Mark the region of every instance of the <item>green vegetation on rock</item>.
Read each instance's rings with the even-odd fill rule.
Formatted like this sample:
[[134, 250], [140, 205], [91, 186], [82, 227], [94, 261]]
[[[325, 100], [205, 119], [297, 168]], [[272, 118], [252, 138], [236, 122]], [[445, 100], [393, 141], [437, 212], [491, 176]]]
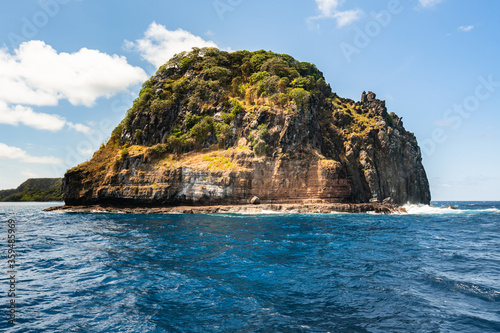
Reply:
[[[113, 132], [111, 141], [116, 142], [150, 146], [160, 143], [165, 144], [166, 151], [177, 154], [199, 149], [215, 144], [226, 148], [233, 145], [235, 140], [231, 125], [236, 121], [240, 121], [248, 112], [250, 117], [256, 117], [252, 113], [262, 105], [271, 104], [279, 108], [290, 110], [307, 106], [312, 96], [332, 97], [333, 93], [325, 81], [321, 72], [312, 64], [298, 61], [288, 55], [264, 51], [239, 51], [231, 53], [212, 48], [193, 48], [192, 52], [183, 52], [176, 55], [164, 65], [159, 68], [155, 76], [144, 83], [138, 97], [128, 111], [124, 120]], [[164, 118], [166, 112], [174, 125], [170, 128], [163, 128], [162, 136], [152, 141], [144, 126], [144, 119], [154, 114]], [[256, 147], [260, 154], [268, 149], [263, 142], [258, 142], [251, 147]], [[248, 128], [246, 136], [253, 130]]]
[[268, 134], [268, 129], [266, 124], [262, 124], [257, 127], [257, 129], [251, 132], [248, 138], [251, 142], [251, 145], [254, 151], [257, 156], [261, 156], [266, 155], [268, 149], [268, 145], [266, 143], [265, 139]]

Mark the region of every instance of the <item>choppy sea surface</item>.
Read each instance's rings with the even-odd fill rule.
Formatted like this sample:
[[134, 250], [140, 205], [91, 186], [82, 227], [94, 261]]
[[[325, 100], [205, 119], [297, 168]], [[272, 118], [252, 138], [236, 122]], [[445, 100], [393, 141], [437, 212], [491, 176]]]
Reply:
[[[424, 206], [410, 206], [408, 214], [392, 215], [354, 214], [167, 215], [84, 214], [40, 211], [54, 204], [20, 203], [0, 203], [0, 331], [17, 332], [500, 332], [500, 202], [434, 202], [438, 207], [455, 206], [457, 210]], [[16, 221], [16, 268], [15, 325], [9, 324], [9, 280], [7, 261], [8, 218]]]

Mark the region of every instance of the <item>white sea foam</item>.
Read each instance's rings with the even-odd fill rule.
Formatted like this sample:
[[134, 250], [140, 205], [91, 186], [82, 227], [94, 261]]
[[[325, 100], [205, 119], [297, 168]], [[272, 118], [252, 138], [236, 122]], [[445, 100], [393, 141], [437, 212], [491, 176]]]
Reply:
[[286, 213], [286, 212], [277, 211], [271, 210], [263, 210], [258, 214], [273, 215], [278, 215]]
[[481, 209], [471, 210], [457, 209], [449, 207], [438, 207], [430, 205], [416, 204], [407, 204], [403, 206], [407, 213], [402, 214], [417, 215], [436, 215], [455, 214], [455, 215], [459, 214], [482, 213], [499, 213], [500, 211], [499, 209], [495, 208]]
[[459, 214], [463, 212], [463, 210], [450, 208], [450, 207], [445, 208], [428, 205], [418, 204], [407, 204], [402, 207], [407, 211], [407, 214], [414, 215], [433, 215], [437, 214], [441, 215], [446, 214]]

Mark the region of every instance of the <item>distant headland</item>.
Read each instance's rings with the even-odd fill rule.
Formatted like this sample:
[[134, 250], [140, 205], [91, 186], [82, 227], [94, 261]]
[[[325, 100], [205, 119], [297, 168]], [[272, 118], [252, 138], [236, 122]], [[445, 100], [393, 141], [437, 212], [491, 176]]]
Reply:
[[0, 201], [7, 202], [34, 201], [62, 201], [62, 194], [61, 190], [62, 184], [62, 178], [33, 178], [27, 180], [15, 189], [4, 190], [0, 190]]
[[367, 210], [371, 207], [395, 207], [407, 203], [430, 203], [430, 194], [428, 180], [422, 164], [421, 152], [414, 134], [404, 128], [401, 118], [386, 109], [385, 101], [378, 100], [373, 92], [363, 92], [359, 102], [337, 96], [325, 81], [322, 73], [313, 64], [298, 61], [289, 55], [263, 51], [239, 51], [230, 53], [213, 48], [195, 49], [178, 54], [157, 70], [156, 74], [144, 83], [139, 95], [121, 123], [112, 132], [110, 140], [97, 151], [90, 160], [68, 170], [64, 177], [62, 188], [66, 209], [81, 207], [164, 207], [206, 207], [256, 204], [289, 206], [322, 205], [364, 208], [350, 210]]

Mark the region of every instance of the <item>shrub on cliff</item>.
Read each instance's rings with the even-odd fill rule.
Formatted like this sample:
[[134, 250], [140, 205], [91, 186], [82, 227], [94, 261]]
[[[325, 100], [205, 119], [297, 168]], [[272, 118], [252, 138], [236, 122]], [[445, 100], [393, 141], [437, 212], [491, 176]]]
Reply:
[[[126, 143], [150, 146], [161, 143], [165, 144], [170, 153], [180, 154], [217, 144], [221, 148], [228, 148], [236, 143], [238, 138], [252, 136], [251, 144], [254, 151], [259, 155], [265, 155], [276, 145], [276, 141], [266, 141], [259, 131], [252, 134], [247, 122], [256, 117], [258, 108], [269, 114], [277, 114], [275, 108], [280, 109], [288, 115], [293, 115], [296, 108], [306, 108], [315, 96], [323, 100], [328, 99], [332, 102], [335, 97], [320, 71], [312, 64], [298, 61], [289, 55], [279, 54], [262, 50], [253, 52], [239, 51], [231, 53], [213, 48], [195, 48], [190, 52], [183, 52], [176, 55], [158, 70], [155, 76], [145, 82], [138, 97], [122, 122], [113, 132], [112, 141], [121, 145]], [[266, 118], [268, 123], [272, 118]]]
[[258, 126], [256, 130], [253, 130], [250, 134], [248, 138], [250, 141], [255, 154], [258, 156], [263, 156], [267, 154], [268, 150], [268, 146], [265, 140], [265, 138], [268, 134], [268, 128], [266, 124], [262, 124]]

